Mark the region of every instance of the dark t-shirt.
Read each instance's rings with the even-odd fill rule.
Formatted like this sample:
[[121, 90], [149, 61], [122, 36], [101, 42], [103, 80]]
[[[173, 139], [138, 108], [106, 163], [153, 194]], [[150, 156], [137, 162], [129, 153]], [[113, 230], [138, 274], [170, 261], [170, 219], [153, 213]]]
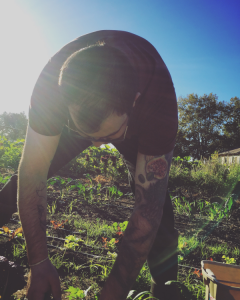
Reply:
[[164, 62], [154, 47], [146, 40], [134, 34], [122, 31], [108, 30], [102, 30], [85, 35], [78, 38], [66, 45], [58, 52], [54, 55], [44, 68], [37, 81], [33, 91], [29, 112], [29, 123], [31, 128], [37, 133], [48, 136], [52, 136], [60, 134], [64, 125], [66, 125], [68, 116], [67, 108], [63, 101], [58, 89], [58, 79], [61, 67], [69, 56], [80, 49], [97, 43], [98, 42], [103, 42], [117, 48], [125, 54], [134, 68], [137, 76], [138, 91], [141, 95], [134, 108], [131, 114], [127, 136], [129, 139], [137, 137], [138, 147], [138, 151], [143, 154], [152, 155], [159, 155], [168, 153], [173, 149], [176, 137], [178, 120], [176, 95], [170, 74]]

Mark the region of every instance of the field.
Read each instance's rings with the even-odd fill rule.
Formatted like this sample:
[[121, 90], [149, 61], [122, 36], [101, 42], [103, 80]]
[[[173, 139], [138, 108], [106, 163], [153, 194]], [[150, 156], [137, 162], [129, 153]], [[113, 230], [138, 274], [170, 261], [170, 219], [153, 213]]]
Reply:
[[[62, 299], [93, 299], [97, 300], [102, 287], [112, 267], [122, 240], [127, 223], [134, 206], [134, 197], [128, 184], [126, 171], [123, 160], [117, 151], [108, 148], [100, 149], [93, 147], [82, 154], [63, 169], [54, 178], [48, 179], [48, 189], [47, 239], [50, 259], [57, 269], [61, 279]], [[179, 276], [178, 281], [189, 289], [188, 299], [205, 299], [205, 288], [202, 282], [200, 267], [201, 260], [210, 259], [215, 261], [240, 264], [239, 251], [240, 221], [238, 193], [239, 166], [222, 166], [218, 163], [216, 154], [211, 160], [194, 164], [188, 159], [174, 159], [170, 175], [169, 188], [175, 213], [175, 226], [179, 232]], [[29, 270], [24, 239], [21, 230], [13, 234], [16, 229], [21, 228], [17, 212], [8, 224], [0, 230], [0, 255], [4, 256], [22, 266], [26, 282]], [[150, 276], [146, 263], [133, 287], [134, 292], [128, 299], [132, 299], [140, 293], [149, 290]], [[1, 170], [1, 188], [14, 168], [5, 165]], [[25, 299], [26, 287], [12, 294], [8, 299]]]

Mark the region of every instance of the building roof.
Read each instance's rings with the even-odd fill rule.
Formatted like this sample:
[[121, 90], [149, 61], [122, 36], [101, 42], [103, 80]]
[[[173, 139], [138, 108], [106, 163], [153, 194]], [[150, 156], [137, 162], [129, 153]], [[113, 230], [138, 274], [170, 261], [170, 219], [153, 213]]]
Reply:
[[218, 154], [218, 156], [231, 156], [240, 155], [240, 148], [237, 148], [237, 149], [226, 151]]

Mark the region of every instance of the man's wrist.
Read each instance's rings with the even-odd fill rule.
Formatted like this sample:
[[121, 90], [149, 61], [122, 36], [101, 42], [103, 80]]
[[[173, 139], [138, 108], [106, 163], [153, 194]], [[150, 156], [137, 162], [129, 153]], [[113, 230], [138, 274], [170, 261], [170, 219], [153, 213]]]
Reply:
[[37, 263], [30, 265], [29, 263], [29, 267], [33, 267], [38, 265], [49, 259], [49, 257], [46, 258]]

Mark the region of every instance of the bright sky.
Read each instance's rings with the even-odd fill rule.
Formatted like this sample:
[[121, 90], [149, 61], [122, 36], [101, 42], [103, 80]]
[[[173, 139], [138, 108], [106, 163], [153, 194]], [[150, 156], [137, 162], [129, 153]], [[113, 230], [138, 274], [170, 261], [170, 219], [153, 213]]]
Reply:
[[240, 0], [232, 0], [124, 0], [118, 1], [108, 0], [0, 0], [0, 9], [1, 64], [0, 73], [1, 82], [0, 97], [0, 114], [4, 112], [19, 112], [23, 111], [27, 113], [32, 90], [40, 72], [50, 57], [64, 45], [78, 36], [94, 31], [105, 29], [125, 30], [141, 36], [150, 41], [158, 51], [168, 67], [172, 77], [178, 97], [193, 93], [200, 95], [212, 93], [217, 94], [220, 100], [228, 101], [235, 96], [240, 97]]

